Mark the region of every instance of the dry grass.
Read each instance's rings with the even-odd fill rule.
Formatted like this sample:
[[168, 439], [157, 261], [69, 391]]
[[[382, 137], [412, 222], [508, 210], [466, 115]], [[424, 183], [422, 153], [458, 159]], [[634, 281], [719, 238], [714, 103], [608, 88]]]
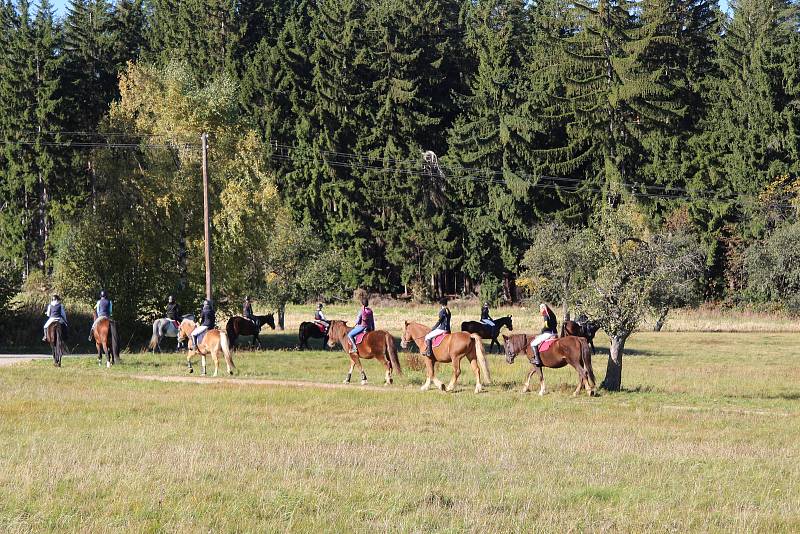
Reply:
[[[520, 361], [511, 367], [495, 356], [491, 360], [494, 381], [486, 394], [473, 395], [467, 366], [458, 393], [418, 392], [422, 374], [409, 368], [390, 394], [359, 390], [323, 390], [246, 386], [249, 377], [339, 382], [347, 370], [343, 352], [277, 350], [236, 354], [242, 386], [153, 383], [132, 379], [131, 373], [183, 375], [185, 363], [180, 355], [127, 355], [124, 365], [107, 372], [88, 359], [70, 359], [60, 371], [42, 362], [0, 369], [0, 524], [5, 532], [54, 531], [116, 532], [433, 531], [726, 531], [794, 532], [800, 530], [800, 408], [800, 339], [790, 334], [641, 333], [631, 339], [624, 369], [625, 392], [592, 398], [569, 396], [576, 380], [572, 370], [545, 371], [551, 393], [543, 397], [517, 393], [526, 367]], [[430, 309], [377, 310], [379, 326], [401, 326], [403, 317], [432, 320]], [[269, 346], [292, 346], [295, 333], [265, 335]], [[382, 375], [374, 361], [364, 365], [374, 384]], [[595, 373], [602, 379], [605, 356], [595, 357]]]

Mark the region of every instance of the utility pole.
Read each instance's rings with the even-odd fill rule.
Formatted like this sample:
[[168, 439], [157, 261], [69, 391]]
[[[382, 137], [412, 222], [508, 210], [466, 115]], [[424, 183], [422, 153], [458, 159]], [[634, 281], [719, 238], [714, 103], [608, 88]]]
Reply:
[[210, 216], [209, 200], [208, 171], [207, 153], [208, 143], [208, 137], [206, 132], [201, 135], [202, 147], [202, 167], [203, 189], [204, 213], [205, 254], [206, 294], [207, 299], [212, 299], [211, 256]]

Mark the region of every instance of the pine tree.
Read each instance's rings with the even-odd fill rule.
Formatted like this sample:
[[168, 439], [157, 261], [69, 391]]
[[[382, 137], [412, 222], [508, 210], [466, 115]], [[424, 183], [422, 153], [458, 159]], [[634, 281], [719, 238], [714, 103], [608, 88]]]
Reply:
[[145, 52], [147, 19], [144, 6], [144, 0], [119, 0], [114, 2], [112, 27], [113, 31], [112, 45], [114, 62], [118, 73], [122, 71], [128, 61], [137, 61], [141, 55]]

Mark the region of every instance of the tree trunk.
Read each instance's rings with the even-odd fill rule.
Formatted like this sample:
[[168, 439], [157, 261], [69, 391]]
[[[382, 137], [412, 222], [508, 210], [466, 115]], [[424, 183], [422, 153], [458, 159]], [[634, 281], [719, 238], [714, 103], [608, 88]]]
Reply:
[[603, 388], [610, 391], [620, 391], [622, 382], [622, 370], [624, 347], [627, 336], [612, 336], [609, 356], [607, 366], [606, 376], [602, 384]]
[[654, 326], [654, 332], [660, 332], [664, 324], [670, 308], [665, 307], [660, 310], [659, 316]]
[[281, 331], [285, 330], [284, 322], [285, 316], [285, 304], [281, 303], [283, 304], [280, 304], [277, 311], [278, 317], [278, 327]]

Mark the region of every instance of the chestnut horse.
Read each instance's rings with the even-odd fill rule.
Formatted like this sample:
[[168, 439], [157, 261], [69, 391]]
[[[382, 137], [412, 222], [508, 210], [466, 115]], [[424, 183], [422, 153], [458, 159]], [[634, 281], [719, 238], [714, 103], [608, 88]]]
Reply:
[[[561, 368], [568, 364], [573, 366], [578, 374], [579, 383], [572, 396], [576, 396], [584, 385], [589, 396], [595, 396], [595, 379], [592, 367], [590, 350], [588, 342], [585, 338], [574, 336], [558, 338], [546, 351], [539, 353], [543, 366], [550, 368]], [[522, 390], [522, 394], [530, 391], [530, 380], [534, 373], [538, 373], [540, 381], [539, 395], [545, 395], [545, 385], [542, 368], [533, 365], [533, 351], [529, 343], [537, 336], [524, 334], [511, 335], [510, 337], [503, 334], [507, 363], [513, 364], [515, 357], [520, 353], [524, 353], [528, 358], [532, 366]]]
[[206, 376], [206, 354], [210, 353], [214, 362], [215, 369], [213, 376], [217, 377], [219, 360], [218, 354], [221, 349], [225, 358], [228, 374], [232, 375], [235, 368], [231, 355], [228, 338], [226, 333], [218, 329], [211, 329], [207, 330], [205, 336], [199, 346], [195, 347], [190, 333], [196, 328], [196, 323], [189, 319], [184, 319], [180, 325], [178, 337], [179, 341], [188, 340], [187, 364], [189, 373], [193, 372], [191, 359], [195, 352], [199, 352], [201, 356], [202, 371], [202, 375]]
[[47, 328], [47, 340], [51, 347], [55, 367], [61, 367], [61, 361], [63, 356], [67, 351], [64, 340], [65, 336], [65, 330], [66, 326], [60, 321], [56, 321]]
[[269, 325], [274, 331], [275, 327], [273, 314], [269, 314], [262, 316], [254, 316], [255, 323], [245, 317], [239, 316], [234, 316], [229, 319], [226, 325], [226, 332], [228, 336], [231, 348], [235, 347], [238, 337], [243, 336], [252, 336], [260, 350], [262, 347], [259, 337], [260, 330], [265, 325]]
[[339, 342], [352, 361], [344, 382], [349, 384], [354, 367], [358, 367], [361, 374], [361, 384], [366, 385], [367, 377], [362, 365], [360, 359], [376, 359], [386, 367], [385, 377], [385, 385], [393, 384], [393, 371], [402, 376], [402, 370], [398, 359], [394, 338], [388, 332], [380, 330], [372, 331], [367, 333], [360, 344], [356, 348], [358, 353], [349, 353], [350, 342], [347, 336], [352, 327], [348, 326], [345, 321], [332, 320], [328, 332], [328, 345], [331, 349]]
[[98, 355], [98, 365], [102, 367], [103, 357], [105, 353], [107, 369], [118, 362], [121, 362], [119, 354], [119, 342], [116, 325], [116, 322], [106, 317], [102, 317], [97, 322], [94, 328], [93, 333]]
[[[482, 392], [481, 377], [488, 384], [491, 380], [487, 362], [484, 355], [481, 336], [475, 333], [455, 332], [446, 336], [438, 347], [433, 347], [433, 358], [424, 358], [427, 378], [420, 390], [425, 391], [429, 389], [432, 381], [437, 388], [448, 391], [453, 391], [461, 372], [460, 365], [461, 357], [466, 357], [470, 363], [476, 379], [475, 393]], [[429, 328], [421, 324], [406, 321], [401, 347], [406, 349], [410, 341], [414, 341], [421, 353], [425, 347], [424, 337], [430, 332]], [[449, 384], [445, 387], [443, 383], [436, 378], [434, 368], [435, 362], [453, 363], [453, 376]]]
[[513, 324], [512, 315], [494, 319], [495, 327], [492, 327], [480, 321], [465, 321], [461, 323], [461, 331], [466, 332], [479, 334], [482, 339], [491, 339], [489, 350], [491, 352], [494, 345], [497, 345], [498, 353], [503, 349], [497, 338], [503, 326], [507, 327], [509, 331], [513, 331]]

